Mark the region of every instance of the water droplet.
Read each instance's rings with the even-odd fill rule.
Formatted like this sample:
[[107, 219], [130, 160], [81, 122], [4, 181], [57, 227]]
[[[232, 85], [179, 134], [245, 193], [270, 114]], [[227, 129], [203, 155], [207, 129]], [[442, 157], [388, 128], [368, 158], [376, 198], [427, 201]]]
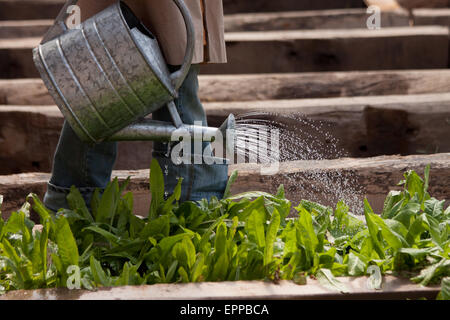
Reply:
[[[274, 162], [281, 162], [301, 160], [305, 161], [305, 165], [311, 165], [312, 169], [299, 172], [278, 175], [273, 177], [273, 184], [274, 188], [287, 181], [292, 185], [298, 186], [302, 197], [312, 201], [335, 203], [343, 199], [353, 213], [363, 213], [362, 201], [363, 197], [363, 191], [357, 180], [356, 175], [350, 171], [335, 171], [329, 169], [319, 161], [345, 157], [349, 155], [338, 147], [339, 141], [331, 132], [331, 126], [315, 119], [310, 119], [302, 114], [282, 114], [255, 111], [250, 113], [240, 115], [236, 117], [236, 134], [235, 151], [238, 159], [253, 163], [270, 164]], [[279, 130], [279, 141], [272, 141], [272, 130]], [[270, 152], [272, 146], [278, 147], [279, 152]], [[267, 152], [262, 152], [267, 148]]]

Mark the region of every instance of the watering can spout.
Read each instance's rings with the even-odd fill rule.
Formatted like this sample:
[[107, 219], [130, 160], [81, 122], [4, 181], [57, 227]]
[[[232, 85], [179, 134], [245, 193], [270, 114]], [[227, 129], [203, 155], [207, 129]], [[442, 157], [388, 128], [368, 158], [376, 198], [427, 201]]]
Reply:
[[219, 129], [221, 133], [225, 140], [227, 136], [227, 129], [228, 131], [229, 129], [228, 133], [235, 130], [236, 125], [236, 121], [234, 115], [232, 114], [231, 113], [228, 117], [219, 128]]
[[220, 135], [224, 142], [231, 137], [235, 128], [235, 118], [233, 114], [230, 114], [229, 116], [219, 128], [183, 124], [178, 127], [174, 126], [172, 123], [146, 119], [131, 125], [125, 128], [108, 138], [109, 141], [163, 141], [167, 142], [174, 141], [178, 141], [187, 136], [193, 141], [197, 141], [214, 142]]

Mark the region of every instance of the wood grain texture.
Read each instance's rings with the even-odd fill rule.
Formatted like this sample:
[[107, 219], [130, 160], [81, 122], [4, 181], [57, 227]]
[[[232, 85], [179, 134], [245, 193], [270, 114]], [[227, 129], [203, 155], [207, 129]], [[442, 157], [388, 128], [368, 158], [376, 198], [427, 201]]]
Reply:
[[228, 64], [214, 64], [203, 66], [202, 73], [211, 74], [227, 74], [260, 73], [336, 71], [408, 69], [448, 68], [448, 28], [437, 26], [389, 28], [373, 31], [367, 29], [286, 31], [246, 32], [226, 33]]
[[[333, 10], [303, 11], [295, 11], [237, 14], [229, 15], [225, 16], [225, 29], [227, 32], [250, 31], [294, 30], [317, 29], [341, 29], [366, 28], [367, 20], [369, 16], [365, 9], [337, 9]], [[408, 15], [402, 11], [394, 12], [383, 12], [381, 16], [381, 28], [394, 27], [409, 26], [409, 22]]]
[[[202, 102], [231, 101], [247, 101], [285, 99], [319, 98], [361, 96], [425, 94], [430, 93], [445, 93], [449, 91], [450, 75], [450, 70], [445, 69], [437, 70], [407, 70], [348, 72], [283, 73], [258, 74], [220, 75], [200, 75], [199, 80], [200, 87], [199, 96]], [[36, 78], [16, 79], [0, 80], [0, 104], [7, 105], [50, 105], [54, 103], [42, 81]]]
[[297, 285], [292, 281], [283, 280], [276, 284], [266, 281], [211, 282], [180, 284], [161, 284], [141, 286], [131, 286], [108, 288], [101, 288], [95, 291], [58, 289], [49, 289], [12, 291], [0, 298], [0, 300], [161, 300], [214, 300], [218, 299], [223, 300], [265, 300], [269, 299], [290, 300], [315, 300], [334, 299], [356, 300], [363, 299], [369, 300], [384, 299], [419, 299], [424, 297], [428, 299], [434, 299], [440, 290], [438, 285], [423, 287], [413, 283], [409, 279], [390, 276], [384, 276], [382, 290], [371, 290], [367, 288], [367, 277], [341, 277], [337, 278], [348, 288], [349, 293], [345, 294], [330, 290], [319, 284], [318, 280], [307, 278], [307, 285]]
[[319, 0], [321, 1], [313, 0], [280, 0], [276, 1], [270, 0], [254, 0], [250, 1], [234, 0], [223, 0], [225, 14], [237, 13], [240, 12], [272, 12], [281, 11], [304, 10], [321, 10], [341, 8], [360, 8], [364, 6], [363, 0]]
[[[235, 32], [226, 34], [228, 64], [211, 64], [202, 66], [202, 73], [211, 74], [272, 73], [288, 72], [374, 70], [407, 69], [448, 68], [449, 50], [449, 32], [448, 27], [435, 26], [389, 28], [373, 31], [365, 29], [331, 30], [314, 30], [300, 31], [296, 30], [257, 32]], [[40, 38], [19, 38], [14, 40], [8, 39], [0, 40], [0, 78], [22, 78], [39, 77], [32, 60], [32, 53], [31, 49], [39, 43]]]
[[[261, 12], [276, 11], [299, 10], [318, 10], [342, 8], [360, 8], [364, 6], [363, 0], [300, 0], [280, 0], [276, 1], [270, 0], [253, 0], [249, 1], [243, 0], [223, 0], [224, 12], [227, 14], [241, 12]], [[0, 20], [13, 20], [36, 19], [55, 19], [65, 1], [61, 0], [0, 0]]]

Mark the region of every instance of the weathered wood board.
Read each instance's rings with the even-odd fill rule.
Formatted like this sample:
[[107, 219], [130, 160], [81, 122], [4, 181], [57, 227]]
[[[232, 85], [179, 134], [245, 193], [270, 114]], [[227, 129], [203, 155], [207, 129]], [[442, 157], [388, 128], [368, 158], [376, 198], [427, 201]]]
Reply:
[[49, 19], [43, 19], [41, 20], [0, 20], [0, 38], [3, 39], [26, 38], [29, 37], [42, 37], [49, 28], [53, 24], [53, 20]]
[[[224, 15], [225, 32], [252, 31], [289, 30], [322, 29], [341, 29], [364, 28], [367, 26], [367, 21], [371, 13], [367, 13], [366, 9], [335, 9], [331, 10], [303, 11], [268, 12], [256, 13], [243, 13]], [[42, 19], [40, 20], [0, 20], [0, 38], [42, 37], [48, 29], [53, 23], [53, 19]], [[450, 9], [418, 9], [414, 11], [414, 26], [435, 25], [450, 26]], [[406, 11], [381, 12], [380, 28], [384, 28], [409, 26], [409, 18]]]
[[[339, 30], [313, 30], [301, 31], [297, 30], [256, 32], [235, 32], [226, 34], [228, 64], [211, 64], [202, 66], [202, 73], [213, 74], [224, 74], [301, 72], [405, 69], [424, 69], [447, 68], [449, 56], [449, 32], [448, 27], [437, 26], [387, 28], [378, 30], [357, 29]], [[40, 38], [0, 39], [0, 78], [39, 78], [38, 73], [32, 61], [32, 48], [38, 45]]]
[[235, 32], [226, 34], [228, 63], [224, 64], [212, 64], [203, 66], [202, 72], [209, 74], [275, 73], [280, 72], [302, 72], [404, 69], [448, 68], [448, 38], [449, 32], [448, 27], [435, 26], [387, 28], [378, 30], [357, 29], [339, 30], [314, 30], [300, 31], [296, 30], [255, 32]]
[[250, 1], [234, 0], [223, 0], [225, 14], [241, 12], [268, 12], [281, 11], [304, 10], [321, 10], [343, 8], [360, 8], [365, 6], [362, 0], [319, 0], [321, 1], [313, 0], [280, 0], [276, 1], [270, 0], [254, 0]]
[[[260, 165], [250, 164], [231, 165], [228, 171], [239, 170], [239, 176], [232, 188], [232, 194], [255, 190], [275, 193], [280, 184], [284, 184], [287, 198], [297, 205], [302, 198], [320, 202], [325, 205], [334, 206], [341, 199], [346, 200], [354, 213], [362, 213], [357, 210], [362, 208], [363, 198], [367, 197], [375, 212], [381, 212], [384, 199], [390, 190], [398, 189], [397, 184], [403, 177], [403, 173], [407, 170], [414, 170], [422, 175], [425, 166], [431, 165], [429, 193], [438, 199], [450, 199], [450, 191], [447, 184], [450, 179], [450, 153], [441, 154], [406, 156], [387, 156], [359, 159], [348, 158], [332, 160], [308, 161], [293, 161], [281, 163], [278, 172], [272, 175], [262, 175], [261, 170], [265, 168]], [[27, 173], [21, 174], [0, 176], [0, 194], [4, 195], [3, 214], [6, 218], [12, 210], [16, 210], [22, 206], [28, 193], [33, 192], [43, 197], [50, 174], [45, 173]], [[135, 213], [143, 216], [147, 216], [150, 203], [150, 194], [148, 188], [149, 169], [130, 171], [114, 171], [113, 176], [124, 182], [130, 175], [131, 179], [128, 189], [133, 192], [135, 201]]]
[[12, 291], [0, 298], [0, 300], [217, 300], [264, 300], [268, 299], [285, 300], [318, 300], [339, 299], [352, 300], [367, 299], [372, 300], [383, 299], [387, 300], [402, 299], [417, 299], [422, 298], [435, 299], [440, 289], [438, 285], [423, 287], [413, 283], [408, 279], [389, 276], [384, 276], [381, 290], [368, 289], [367, 283], [368, 277], [338, 277], [339, 281], [348, 288], [349, 293], [344, 294], [329, 289], [319, 284], [318, 280], [307, 278], [307, 285], [298, 285], [291, 281], [284, 280], [276, 284], [271, 282], [255, 281], [221, 282], [207, 282], [183, 284], [162, 284], [142, 286], [131, 286], [108, 288], [101, 288], [96, 291], [57, 289], [26, 290]]
[[[202, 102], [228, 101], [245, 101], [291, 99], [341, 97], [421, 94], [434, 93], [449, 93], [450, 69], [440, 69], [438, 70], [398, 70], [376, 71], [294, 73], [264, 74], [214, 75], [199, 75], [199, 96]], [[0, 105], [50, 105], [54, 103], [41, 79], [14, 79], [0, 80]]]
[[[253, 0], [249, 1], [241, 0], [223, 0], [224, 13], [249, 12], [284, 11], [289, 10], [317, 10], [341, 8], [360, 8], [365, 6], [362, 0], [300, 0], [280, 0], [276, 1], [270, 0]], [[0, 0], [0, 20], [14, 20], [37, 19], [47, 19], [56, 17], [65, 1], [61, 0]]]
[[[334, 10], [303, 11], [268, 12], [262, 13], [244, 13], [228, 15], [225, 16], [225, 32], [254, 31], [291, 30], [320, 29], [340, 29], [367, 28], [367, 21], [371, 14], [367, 13], [366, 9], [336, 9]], [[380, 27], [383, 28], [409, 26], [409, 18], [406, 12], [402, 11], [394, 12], [382, 12], [381, 15]], [[430, 23], [431, 18], [425, 23], [428, 25], [441, 25], [439, 24]], [[414, 25], [421, 25], [422, 20]], [[443, 21], [440, 18], [439, 22]]]

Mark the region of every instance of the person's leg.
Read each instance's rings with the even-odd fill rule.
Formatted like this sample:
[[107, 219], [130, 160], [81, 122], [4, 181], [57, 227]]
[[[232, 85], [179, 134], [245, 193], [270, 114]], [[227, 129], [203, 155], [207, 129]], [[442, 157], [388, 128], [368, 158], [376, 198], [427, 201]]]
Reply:
[[116, 159], [117, 151], [117, 142], [104, 142], [94, 146], [90, 146], [80, 140], [67, 122], [65, 121], [54, 158], [52, 173], [44, 199], [45, 206], [55, 212], [62, 208], [68, 208], [66, 197], [69, 192], [72, 185], [76, 186], [80, 190], [89, 208], [92, 194], [95, 188], [104, 189], [110, 181], [113, 167]]
[[[177, 183], [179, 176], [183, 178], [181, 201], [191, 200], [192, 201], [197, 201], [205, 198], [209, 200], [213, 195], [220, 199], [223, 197], [228, 178], [228, 166], [224, 160], [221, 164], [185, 164], [175, 165], [171, 159], [167, 143], [154, 143], [153, 152], [153, 157], [157, 159], [164, 173], [165, 187], [167, 194], [171, 194]], [[194, 124], [194, 121], [201, 121], [203, 126], [207, 126], [207, 118], [203, 107], [198, 96], [198, 78], [199, 66], [194, 64], [179, 91], [179, 98], [174, 100], [183, 123], [188, 124]], [[171, 120], [166, 107], [153, 113], [152, 119], [171, 122]], [[204, 150], [210, 143], [203, 143]], [[170, 67], [172, 72], [177, 67]], [[192, 147], [192, 153], [195, 151]]]

